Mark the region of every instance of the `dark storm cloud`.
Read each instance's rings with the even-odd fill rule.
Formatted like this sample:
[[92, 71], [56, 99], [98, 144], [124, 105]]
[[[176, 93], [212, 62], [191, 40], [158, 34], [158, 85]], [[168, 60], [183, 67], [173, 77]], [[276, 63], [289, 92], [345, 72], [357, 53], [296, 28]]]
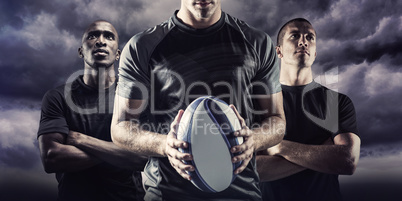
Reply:
[[1, 124], [0, 133], [0, 166], [5, 168], [8, 167], [25, 169], [29, 169], [40, 163], [39, 157], [38, 144], [36, 138], [36, 133], [38, 126], [38, 120], [40, 113], [39, 111], [26, 108], [19, 108], [17, 109], [0, 109], [0, 126]]
[[2, 151], [0, 154], [0, 163], [2, 166], [6, 166], [16, 168], [29, 169], [31, 168], [38, 163], [38, 153], [33, 151], [31, 147], [19, 146], [13, 146], [15, 147], [3, 148], [2, 147]]
[[377, 28], [380, 24], [381, 20], [388, 17], [397, 18], [401, 17], [400, 10], [402, 6], [402, 2], [397, 0], [389, 0], [385, 1], [381, 0], [373, 0], [369, 1], [359, 0], [342, 0], [340, 1], [334, 1], [329, 12], [323, 16], [317, 17], [315, 21], [318, 22], [320, 27], [324, 31], [319, 35], [324, 39], [351, 40], [359, 40], [375, 33]]
[[293, 1], [273, 0], [268, 1], [264, 0], [249, 1], [247, 0], [243, 0], [234, 2], [231, 1], [227, 2], [223, 1], [223, 3], [229, 4], [226, 6], [230, 7], [232, 3], [242, 5], [236, 6], [238, 7], [237, 12], [235, 16], [246, 21], [246, 22], [263, 30], [269, 34], [273, 39], [276, 39], [277, 32], [282, 25], [289, 20], [295, 18], [299, 17], [303, 17], [310, 20], [313, 20], [325, 15], [329, 10], [331, 6], [336, 1], [320, 0]]
[[[342, 66], [350, 64], [359, 64], [365, 61], [371, 63], [378, 60], [385, 55], [389, 55], [393, 64], [398, 66], [402, 65], [400, 57], [402, 53], [402, 35], [400, 34], [402, 30], [402, 16], [397, 16], [395, 17], [388, 17], [380, 19], [375, 28], [375, 32], [366, 35], [360, 39], [352, 40], [345, 40], [333, 39], [326, 41], [321, 39], [319, 45], [325, 45], [321, 52], [319, 52], [320, 56], [317, 60], [317, 63], [323, 67], [324, 70], [335, 66]], [[334, 43], [331, 48], [331, 43]]]

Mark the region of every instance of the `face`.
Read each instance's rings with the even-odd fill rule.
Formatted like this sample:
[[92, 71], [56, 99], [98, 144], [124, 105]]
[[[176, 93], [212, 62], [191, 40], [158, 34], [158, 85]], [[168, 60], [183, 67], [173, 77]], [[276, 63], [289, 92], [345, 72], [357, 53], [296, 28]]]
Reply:
[[300, 68], [305, 67], [311, 67], [317, 55], [316, 50], [316, 36], [315, 31], [309, 23], [305, 22], [293, 22], [286, 27], [286, 29], [281, 46], [277, 47], [278, 56], [284, 64], [295, 66]]
[[85, 65], [94, 68], [104, 67], [107, 68], [113, 66], [115, 61], [119, 59], [120, 54], [120, 50], [118, 48], [118, 36], [117, 32], [113, 26], [109, 23], [104, 21], [97, 21], [89, 26], [83, 36], [82, 41], [82, 45], [79, 49], [79, 56], [84, 59]]
[[217, 11], [221, 11], [220, 10], [221, 5], [220, 0], [182, 0], [182, 8], [183, 8], [189, 11], [194, 18], [200, 19], [204, 19], [209, 18], [214, 15]]

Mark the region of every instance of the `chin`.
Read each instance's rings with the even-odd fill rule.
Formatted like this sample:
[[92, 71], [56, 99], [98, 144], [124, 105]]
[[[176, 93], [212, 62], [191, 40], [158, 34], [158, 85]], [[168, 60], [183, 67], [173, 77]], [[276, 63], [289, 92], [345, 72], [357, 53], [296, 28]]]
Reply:
[[304, 62], [303, 63], [299, 63], [298, 66], [300, 68], [308, 68], [312, 66]]
[[93, 68], [98, 69], [104, 68], [108, 68], [112, 66], [114, 64], [112, 63], [94, 63]]

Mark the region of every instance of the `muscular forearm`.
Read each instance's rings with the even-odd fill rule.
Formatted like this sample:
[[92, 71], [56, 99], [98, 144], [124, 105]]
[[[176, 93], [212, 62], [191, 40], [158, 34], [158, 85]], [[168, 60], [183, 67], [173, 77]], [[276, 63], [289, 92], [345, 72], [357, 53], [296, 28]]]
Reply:
[[112, 142], [105, 141], [86, 135], [75, 132], [70, 132], [70, 135], [67, 141], [73, 145], [95, 156], [99, 159], [103, 161], [119, 167], [130, 169], [139, 170], [143, 170], [148, 157], [136, 155], [129, 151], [116, 145]]
[[100, 163], [100, 160], [93, 156], [88, 154], [85, 152], [73, 146], [61, 144], [58, 144], [53, 147], [49, 149], [48, 148], [46, 152], [41, 150], [42, 160], [46, 173], [64, 172], [71, 172], [80, 171], [91, 167]]
[[256, 151], [264, 150], [277, 144], [280, 143], [283, 138], [285, 130], [286, 124], [286, 123], [283, 116], [272, 116], [268, 118], [262, 123], [261, 127], [253, 129], [254, 136], [255, 146]]
[[309, 145], [283, 140], [278, 146], [278, 153], [274, 155], [282, 156], [287, 160], [291, 162], [310, 169], [321, 172], [331, 174], [351, 174], [354, 172], [355, 164], [355, 160], [351, 153], [350, 147], [346, 145]]
[[118, 122], [113, 120], [112, 125], [112, 139], [114, 143], [118, 146], [122, 147], [132, 152], [137, 155], [162, 157], [166, 156], [165, 152], [166, 146], [166, 135], [164, 135], [148, 131], [142, 130], [139, 128], [138, 124], [128, 121], [122, 121]]
[[259, 174], [260, 180], [261, 182], [268, 181], [272, 181], [283, 178], [287, 177], [294, 174], [302, 171], [307, 169], [303, 167], [290, 162], [283, 158], [282, 157], [265, 155], [257, 155], [256, 159], [257, 163], [257, 170]]

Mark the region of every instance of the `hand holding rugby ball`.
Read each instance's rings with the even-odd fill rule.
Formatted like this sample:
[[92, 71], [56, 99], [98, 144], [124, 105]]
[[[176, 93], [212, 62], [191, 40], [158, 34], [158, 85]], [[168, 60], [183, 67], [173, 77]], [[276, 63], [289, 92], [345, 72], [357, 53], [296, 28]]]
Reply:
[[236, 155], [230, 152], [231, 147], [238, 145], [243, 143], [243, 137], [234, 137], [233, 132], [241, 129], [241, 125], [234, 111], [223, 101], [215, 97], [207, 96], [209, 97], [201, 97], [193, 101], [186, 109], [181, 119], [177, 133], [177, 139], [182, 140], [188, 143], [188, 148], [179, 149], [180, 152], [192, 154], [194, 160], [188, 161], [184, 161], [185, 164], [190, 164], [195, 167], [195, 171], [188, 172], [192, 178], [191, 181], [198, 189], [208, 192], [219, 192], [225, 190], [233, 181], [236, 177], [234, 170], [241, 165], [242, 161], [236, 163], [232, 163], [232, 157]]

